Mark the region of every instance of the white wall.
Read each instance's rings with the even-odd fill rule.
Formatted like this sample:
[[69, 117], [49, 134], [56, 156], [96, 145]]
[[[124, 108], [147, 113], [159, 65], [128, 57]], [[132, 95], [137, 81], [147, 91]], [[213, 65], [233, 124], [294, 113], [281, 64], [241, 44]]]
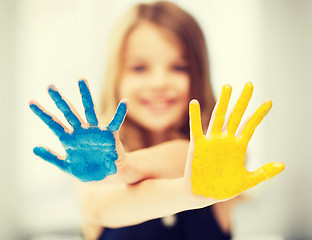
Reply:
[[[312, 101], [308, 90], [311, 85], [309, 78], [312, 74], [307, 65], [311, 60], [311, 49], [308, 45], [311, 41], [311, 2], [307, 1], [239, 1], [197, 0], [191, 1], [181, 0], [176, 2], [189, 11], [199, 20], [207, 38], [211, 62], [213, 86], [217, 97], [223, 84], [230, 83], [233, 87], [233, 103], [238, 96], [245, 82], [252, 81], [255, 86], [254, 95], [246, 115], [250, 115], [262, 101], [270, 97], [274, 103], [272, 111], [259, 127], [250, 143], [248, 169], [254, 169], [265, 163], [273, 161], [285, 161], [286, 169], [282, 175], [261, 185], [251, 192], [255, 197], [236, 209], [234, 217], [234, 232], [236, 236], [266, 235], [273, 234], [291, 237], [312, 237], [308, 222], [312, 218], [307, 199], [311, 199], [311, 194], [301, 186], [312, 183], [307, 171], [312, 168], [309, 147], [311, 131], [308, 124], [312, 118], [308, 103]], [[11, 28], [17, 31], [6, 40], [1, 38], [1, 46], [7, 45], [13, 50], [13, 57], [8, 51], [0, 60], [12, 62], [8, 68], [4, 69], [5, 79], [14, 79], [14, 81], [0, 80], [4, 87], [1, 90], [1, 108], [7, 112], [14, 109], [3, 122], [1, 130], [15, 142], [15, 147], [8, 143], [1, 154], [1, 169], [7, 169], [0, 177], [0, 185], [6, 189], [7, 200], [1, 200], [0, 210], [6, 214], [0, 216], [0, 223], [5, 222], [2, 235], [14, 237], [12, 229], [20, 229], [21, 234], [37, 233], [77, 229], [80, 221], [78, 210], [73, 196], [71, 178], [49, 164], [34, 156], [32, 148], [38, 145], [48, 146], [60, 153], [64, 152], [57, 139], [41, 121], [34, 116], [27, 106], [30, 99], [34, 98], [65, 122], [64, 118], [51, 101], [46, 91], [47, 86], [53, 82], [61, 91], [78, 109], [82, 114], [83, 110], [77, 86], [78, 77], [86, 77], [89, 81], [95, 101], [99, 99], [99, 90], [103, 77], [105, 63], [104, 56], [106, 41], [111, 25], [122, 12], [137, 1], [63, 0], [20, 0], [0, 3], [13, 15], [3, 15], [11, 21]], [[10, 107], [2, 103], [9, 97], [13, 98]], [[5, 128], [9, 123], [15, 124], [13, 130]], [[13, 202], [17, 195], [19, 200], [18, 207]], [[6, 143], [8, 138], [2, 136], [1, 141]], [[10, 156], [12, 162], [3, 161]], [[9, 183], [3, 184], [9, 179]]]
[[0, 1], [0, 75], [1, 79], [0, 92], [0, 236], [13, 236], [18, 227], [16, 216], [18, 211], [15, 204], [11, 202], [17, 198], [16, 168], [17, 166], [16, 156], [17, 146], [16, 142], [17, 132], [16, 133], [17, 112], [13, 106], [16, 104], [16, 93], [15, 62], [15, 43], [16, 35], [15, 31], [16, 27], [16, 3], [13, 1]]
[[285, 162], [286, 169], [278, 178], [271, 181], [257, 198], [238, 208], [235, 217], [236, 234], [247, 234], [251, 235], [257, 233], [267, 234], [271, 233], [282, 234], [289, 239], [312, 239], [312, 211], [311, 204], [312, 196], [311, 192], [312, 180], [310, 169], [312, 168], [311, 157], [311, 137], [312, 131], [310, 127], [312, 116], [311, 104], [312, 100], [310, 90], [312, 86], [311, 77], [312, 50], [311, 46], [312, 38], [312, 1], [261, 1], [261, 28], [262, 74], [265, 94], [273, 99], [273, 107], [263, 129], [264, 133], [263, 139], [265, 160], [276, 160]]

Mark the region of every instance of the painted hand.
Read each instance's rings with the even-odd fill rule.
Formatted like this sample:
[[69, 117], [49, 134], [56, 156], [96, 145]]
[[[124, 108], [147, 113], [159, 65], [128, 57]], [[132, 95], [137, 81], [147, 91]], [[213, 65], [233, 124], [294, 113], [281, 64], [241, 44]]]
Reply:
[[[117, 109], [114, 117], [107, 127], [100, 127], [96, 116], [92, 99], [86, 80], [80, 80], [79, 83], [80, 92], [82, 96], [82, 100], [85, 110], [86, 117], [88, 124], [84, 122], [74, 108], [67, 103], [63, 97], [54, 86], [50, 86], [48, 90], [49, 94], [54, 101], [59, 110], [61, 110], [67, 120], [73, 128], [72, 130], [67, 128], [55, 117], [47, 111], [35, 101], [30, 101], [30, 108], [54, 133], [58, 137], [65, 149], [66, 153], [66, 158], [54, 153], [50, 150], [42, 147], [38, 147], [34, 148], [34, 153], [38, 156], [58, 167], [63, 171], [71, 174], [83, 182], [94, 181], [98, 181], [103, 179], [107, 176], [117, 172], [115, 161], [120, 158], [123, 154], [122, 146], [118, 137], [118, 131], [123, 121], [127, 111], [127, 107], [124, 101], [121, 101]], [[116, 150], [116, 144], [118, 145]]]
[[231, 114], [228, 123], [223, 128], [225, 116], [231, 93], [231, 86], [227, 85], [223, 86], [221, 97], [213, 113], [206, 136], [203, 135], [199, 103], [195, 100], [191, 101], [190, 106], [190, 112], [192, 139], [194, 141], [195, 147], [193, 154], [192, 170], [191, 181], [193, 194], [221, 200], [225, 199], [229, 199], [262, 182], [273, 177], [283, 171], [284, 167], [284, 163], [271, 163], [267, 164], [253, 172], [248, 172], [244, 165], [244, 161], [248, 143], [252, 136], [256, 127], [260, 124], [264, 117], [269, 111], [272, 105], [271, 101], [264, 102], [257, 110], [245, 125], [243, 130], [240, 134], [236, 133], [238, 127], [252, 94], [253, 86], [250, 82], [246, 84], [241, 96], [237, 102], [233, 112]]

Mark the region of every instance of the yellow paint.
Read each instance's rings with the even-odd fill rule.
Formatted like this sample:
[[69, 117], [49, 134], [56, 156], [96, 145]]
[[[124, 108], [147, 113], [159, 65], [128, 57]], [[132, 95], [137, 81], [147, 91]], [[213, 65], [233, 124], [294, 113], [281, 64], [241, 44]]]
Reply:
[[253, 88], [252, 83], [248, 82], [245, 87], [230, 117], [226, 129], [222, 131], [225, 117], [231, 93], [231, 86], [227, 85], [223, 86], [222, 93], [215, 112], [215, 116], [211, 123], [211, 132], [210, 129], [205, 137], [202, 131], [200, 111], [199, 105], [197, 101], [191, 101], [190, 106], [191, 127], [192, 133], [195, 143], [195, 147], [193, 155], [191, 183], [192, 181], [192, 190], [194, 194], [221, 200], [225, 199], [229, 199], [258, 184], [275, 176], [285, 169], [284, 163], [271, 163], [267, 164], [253, 172], [248, 172], [245, 167], [244, 162], [248, 143], [255, 129], [272, 107], [272, 101], [265, 101], [257, 110], [244, 127], [242, 132], [238, 137], [235, 134], [252, 94]]

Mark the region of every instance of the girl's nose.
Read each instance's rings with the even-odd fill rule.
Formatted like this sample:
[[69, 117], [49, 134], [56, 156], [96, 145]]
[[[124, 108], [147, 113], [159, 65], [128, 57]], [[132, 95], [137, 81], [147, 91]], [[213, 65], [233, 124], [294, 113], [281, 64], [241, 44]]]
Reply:
[[168, 74], [163, 70], [157, 69], [152, 72], [152, 73], [149, 80], [149, 84], [152, 88], [161, 89], [166, 88], [166, 87], [168, 83]]

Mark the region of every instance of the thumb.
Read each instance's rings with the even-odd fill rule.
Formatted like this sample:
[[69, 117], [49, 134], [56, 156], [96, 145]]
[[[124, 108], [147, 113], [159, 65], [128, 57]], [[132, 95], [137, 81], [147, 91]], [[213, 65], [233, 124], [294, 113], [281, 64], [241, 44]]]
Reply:
[[251, 176], [250, 187], [252, 187], [262, 182], [274, 177], [285, 169], [285, 165], [281, 162], [275, 162], [273, 163], [269, 163], [256, 170], [253, 172], [251, 172]]
[[190, 134], [190, 138], [191, 142], [194, 142], [195, 139], [204, 139], [204, 138], [201, 121], [201, 116], [199, 102], [196, 100], [194, 99], [190, 101], [189, 106], [189, 116]]
[[114, 116], [113, 118], [107, 127], [107, 129], [113, 132], [114, 132], [118, 131], [125, 118], [125, 116], [127, 112], [127, 108], [128, 100], [126, 99], [122, 99], [119, 104], [116, 111]]
[[59, 168], [63, 171], [68, 173], [70, 172], [69, 168], [70, 166], [70, 162], [63, 157], [55, 153], [51, 150], [43, 147], [35, 147], [33, 150], [34, 154], [38, 156], [52, 164]]

